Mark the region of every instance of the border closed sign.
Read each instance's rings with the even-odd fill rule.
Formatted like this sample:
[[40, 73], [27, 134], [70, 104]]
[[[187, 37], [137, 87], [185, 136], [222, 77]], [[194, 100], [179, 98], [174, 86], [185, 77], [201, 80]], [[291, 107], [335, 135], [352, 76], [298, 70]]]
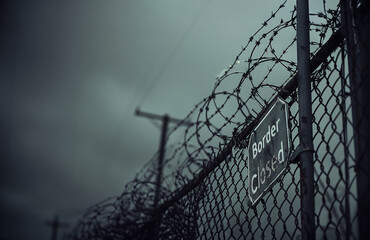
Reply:
[[287, 104], [282, 100], [278, 98], [271, 108], [267, 112], [260, 122], [252, 132], [248, 147], [248, 195], [253, 206], [269, 189], [277, 180], [287, 167], [289, 157], [290, 141], [290, 135], [288, 125], [288, 113]]

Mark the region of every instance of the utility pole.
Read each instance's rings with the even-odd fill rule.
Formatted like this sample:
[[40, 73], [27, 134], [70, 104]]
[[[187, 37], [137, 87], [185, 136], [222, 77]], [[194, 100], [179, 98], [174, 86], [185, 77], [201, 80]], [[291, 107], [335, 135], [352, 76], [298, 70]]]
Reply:
[[310, 36], [309, 13], [308, 0], [297, 0], [297, 55], [298, 77], [299, 113], [299, 127], [300, 145], [306, 150], [300, 153], [301, 196], [301, 219], [302, 239], [307, 240], [315, 240], [315, 210], [314, 187], [313, 141], [312, 126], [311, 92], [310, 69]]
[[136, 117], [137, 116], [144, 117], [150, 119], [158, 120], [162, 121], [161, 138], [160, 137], [159, 155], [158, 164], [156, 182], [156, 186], [154, 199], [153, 206], [154, 210], [158, 205], [158, 203], [160, 199], [160, 190], [162, 182], [163, 168], [163, 164], [165, 156], [166, 138], [167, 137], [168, 125], [170, 122], [172, 123], [189, 126], [192, 124], [191, 122], [173, 118], [170, 118], [167, 114], [163, 115], [159, 115], [140, 111], [138, 108], [135, 112]]
[[47, 221], [46, 224], [50, 226], [52, 229], [52, 231], [51, 240], [57, 240], [58, 228], [61, 227], [66, 227], [69, 225], [66, 223], [60, 222], [58, 216], [59, 215], [55, 215], [54, 219], [51, 221]]
[[[154, 211], [158, 207], [158, 203], [160, 199], [160, 192], [162, 183], [162, 179], [164, 163], [165, 154], [166, 140], [168, 128], [168, 125], [170, 122], [182, 125], [186, 125], [188, 126], [193, 123], [186, 121], [173, 118], [170, 118], [167, 114], [163, 115], [159, 115], [150, 113], [143, 112], [138, 109], [134, 112], [136, 116], [144, 117], [150, 119], [158, 120], [162, 121], [161, 137], [160, 138], [159, 155], [157, 173], [156, 180], [155, 193], [153, 205]], [[147, 237], [154, 239], [159, 239], [159, 231], [155, 231], [160, 227], [161, 215], [153, 217], [155, 220], [153, 225], [149, 229]]]

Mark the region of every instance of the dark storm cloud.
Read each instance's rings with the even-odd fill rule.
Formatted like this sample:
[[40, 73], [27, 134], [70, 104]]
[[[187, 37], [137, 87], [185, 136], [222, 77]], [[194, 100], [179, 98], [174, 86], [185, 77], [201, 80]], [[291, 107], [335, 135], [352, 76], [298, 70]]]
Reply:
[[[250, 35], [268, 15], [251, 16], [251, 3], [247, 1], [175, 1], [171, 0], [149, 1], [103, 1], [95, 0], [67, 1], [26, 0], [22, 1], [1, 1], [0, 10], [0, 79], [1, 128], [0, 199], [0, 238], [20, 239], [30, 235], [35, 239], [47, 239], [50, 229], [43, 223], [57, 213], [70, 220], [90, 205], [107, 197], [120, 194], [124, 186], [153, 154], [157, 149], [160, 132], [145, 119], [134, 117], [134, 110], [138, 105], [144, 110], [160, 114], [169, 113], [172, 117], [182, 118], [199, 101], [210, 93], [214, 79], [233, 59]], [[253, 3], [254, 8], [269, 14], [271, 9], [264, 10], [261, 3]], [[18, 231], [21, 227], [24, 233]]]
[[[2, 47], [6, 54], [2, 55], [2, 87], [4, 107], [1, 112], [2, 120], [2, 128], [6, 134], [2, 136], [3, 150], [1, 166], [1, 220], [6, 223], [1, 226], [1, 237], [9, 237], [19, 239], [15, 233], [18, 228], [22, 227], [24, 234], [40, 240], [40, 228], [45, 232], [44, 221], [56, 212], [84, 209], [90, 205], [122, 190], [124, 183], [132, 178], [133, 174], [127, 174], [132, 168], [136, 169], [151, 155], [137, 152], [136, 146], [130, 146], [130, 142], [122, 141], [116, 144], [112, 138], [116, 131], [126, 124], [126, 120], [122, 114], [127, 105], [128, 100], [134, 97], [137, 90], [131, 85], [135, 80], [130, 64], [133, 48], [117, 50], [118, 44], [126, 39], [125, 34], [117, 36], [111, 33], [121, 32], [120, 29], [105, 29], [112, 23], [103, 23], [113, 18], [103, 18], [109, 14], [103, 10], [97, 11], [99, 3], [87, 4], [74, 4], [70, 2], [65, 5], [27, 2], [5, 4], [3, 17], [7, 22], [3, 29]], [[148, 137], [142, 139], [142, 146], [150, 149]], [[126, 129], [125, 137], [134, 135], [134, 129]], [[113, 27], [122, 27], [122, 19], [116, 19], [117, 23]], [[134, 159], [143, 159], [135, 162]]]

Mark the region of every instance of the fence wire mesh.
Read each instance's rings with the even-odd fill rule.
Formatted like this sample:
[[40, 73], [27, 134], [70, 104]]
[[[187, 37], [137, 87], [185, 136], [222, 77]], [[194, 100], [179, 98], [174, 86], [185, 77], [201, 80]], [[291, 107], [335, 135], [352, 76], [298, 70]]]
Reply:
[[[289, 125], [292, 142], [290, 152], [292, 156], [299, 145], [296, 52], [296, 11], [293, 3], [286, 0], [268, 18], [248, 41], [231, 65], [218, 76], [211, 94], [195, 106], [184, 120], [195, 122], [183, 130], [180, 123], [169, 132], [167, 140], [182, 130], [184, 141], [167, 146], [160, 191], [156, 191], [156, 175], [158, 174], [158, 153], [153, 157], [120, 196], [111, 198], [91, 207], [67, 238], [72, 239], [301, 239], [301, 202], [299, 161], [292, 160], [281, 178], [257, 204], [251, 206], [248, 196], [247, 144], [250, 133], [277, 97], [285, 99], [289, 107]], [[365, 56], [369, 56], [369, 31], [364, 35], [360, 30], [367, 21], [357, 18], [360, 10], [369, 13], [367, 5], [359, 6], [353, 1], [343, 1], [337, 5], [330, 5], [324, 0], [318, 8], [310, 12], [312, 102], [315, 181], [315, 229], [317, 239], [360, 239], [358, 227], [369, 222], [361, 220], [360, 206], [370, 208], [365, 204], [369, 197], [369, 163], [368, 159], [369, 139], [369, 97], [365, 89], [369, 89], [369, 61]], [[159, 201], [157, 205], [153, 203], [157, 192]]]

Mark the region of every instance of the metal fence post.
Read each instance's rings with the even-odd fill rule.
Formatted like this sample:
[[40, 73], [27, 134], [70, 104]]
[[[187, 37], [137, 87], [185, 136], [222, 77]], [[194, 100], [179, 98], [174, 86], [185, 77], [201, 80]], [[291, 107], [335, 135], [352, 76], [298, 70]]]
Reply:
[[354, 62], [355, 77], [352, 80], [353, 94], [354, 103], [356, 112], [353, 113], [358, 115], [354, 117], [354, 132], [357, 143], [355, 147], [356, 151], [357, 188], [358, 194], [358, 211], [359, 233], [360, 239], [368, 239], [370, 232], [369, 224], [370, 206], [370, 150], [370, 93], [369, 95], [370, 84], [370, 5], [368, 1], [358, 1], [362, 4], [356, 9], [355, 20], [355, 24], [356, 48], [357, 46]]
[[314, 177], [313, 154], [312, 149], [313, 151], [312, 128], [311, 90], [310, 73], [310, 56], [309, 27], [309, 15], [308, 0], [297, 0], [297, 55], [298, 73], [299, 117], [299, 127], [300, 143], [306, 150], [300, 154], [301, 187], [301, 219], [302, 239], [315, 239], [315, 223], [314, 184]]
[[348, 54], [348, 64], [351, 92], [352, 118], [353, 118], [356, 170], [358, 210], [358, 215], [359, 239], [367, 239], [370, 233], [369, 224], [370, 206], [369, 208], [370, 196], [370, 142], [370, 108], [370, 96], [368, 92], [370, 88], [370, 32], [370, 16], [369, 3], [366, 1], [358, 1], [358, 5], [348, 1], [342, 0], [341, 4], [345, 34], [346, 34], [346, 43]]

